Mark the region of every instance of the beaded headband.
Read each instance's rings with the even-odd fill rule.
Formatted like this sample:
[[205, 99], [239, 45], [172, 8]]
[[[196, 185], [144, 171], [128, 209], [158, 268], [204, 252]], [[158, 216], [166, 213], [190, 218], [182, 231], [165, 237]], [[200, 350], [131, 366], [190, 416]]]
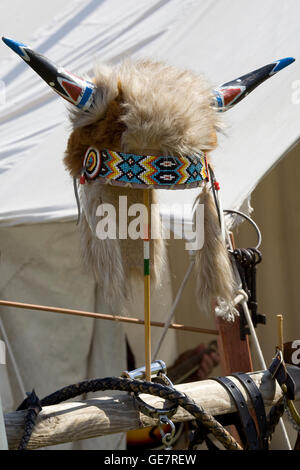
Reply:
[[143, 189], [147, 188], [158, 189], [183, 189], [196, 187], [200, 185], [203, 181], [208, 180], [208, 174], [205, 154], [201, 152], [196, 156], [147, 156], [113, 151], [107, 149], [99, 150], [93, 147], [89, 147], [85, 154], [81, 176], [80, 183], [84, 184], [86, 180], [91, 181], [97, 179], [105, 184], [109, 184]]

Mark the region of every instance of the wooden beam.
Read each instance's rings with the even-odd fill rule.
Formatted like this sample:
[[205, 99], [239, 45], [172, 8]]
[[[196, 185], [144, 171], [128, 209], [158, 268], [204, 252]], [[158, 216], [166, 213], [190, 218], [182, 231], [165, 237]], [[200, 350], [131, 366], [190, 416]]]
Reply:
[[[132, 399], [127, 393], [115, 392], [114, 398], [106, 397], [74, 402], [67, 402], [53, 406], [43, 407], [29, 442], [28, 449], [33, 449], [105, 435], [156, 425], [157, 421], [138, 412]], [[220, 384], [212, 380], [199, 381], [176, 386], [175, 388], [185, 393], [209, 413], [215, 416], [235, 411], [235, 405], [232, 399]], [[273, 381], [268, 371], [250, 373], [252, 378], [258, 386], [262, 394], [266, 406], [274, 405], [281, 396], [282, 392], [277, 382]], [[25, 411], [18, 411], [5, 414], [5, 422], [8, 442], [10, 450], [17, 448], [22, 435], [24, 423]], [[300, 369], [289, 365], [288, 369], [296, 384], [296, 400], [300, 401]], [[172, 419], [176, 422], [188, 421], [194, 418], [190, 414], [180, 407]], [[148, 395], [144, 397], [151, 406], [161, 407], [163, 402], [159, 397]], [[251, 402], [239, 383], [235, 378], [231, 377], [243, 394], [249, 407], [251, 407]]]

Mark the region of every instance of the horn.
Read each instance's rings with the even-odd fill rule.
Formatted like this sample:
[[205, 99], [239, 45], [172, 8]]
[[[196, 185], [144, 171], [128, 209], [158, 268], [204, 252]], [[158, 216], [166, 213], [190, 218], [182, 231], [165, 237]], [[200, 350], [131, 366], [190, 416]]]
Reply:
[[86, 80], [74, 75], [63, 68], [58, 66], [54, 63], [42, 55], [35, 52], [24, 44], [9, 38], [2, 37], [3, 42], [22, 58], [52, 89], [65, 99], [77, 107], [84, 110], [88, 110], [92, 104], [95, 90], [94, 84]]
[[281, 70], [295, 61], [295, 59], [291, 57], [287, 57], [274, 62], [251, 72], [236, 79], [222, 85], [213, 90], [214, 95], [212, 104], [218, 111], [225, 112], [243, 99], [258, 86], [266, 80]]

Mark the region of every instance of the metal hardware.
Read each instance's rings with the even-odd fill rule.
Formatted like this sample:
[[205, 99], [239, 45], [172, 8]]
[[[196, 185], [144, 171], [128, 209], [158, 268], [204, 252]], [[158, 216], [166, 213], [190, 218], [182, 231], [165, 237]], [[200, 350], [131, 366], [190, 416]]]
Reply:
[[[132, 371], [124, 371], [121, 376], [124, 377], [130, 378], [134, 380], [141, 380], [145, 379], [145, 366], [136, 369]], [[155, 376], [161, 373], [165, 374], [167, 370], [166, 365], [163, 360], [157, 360], [151, 363], [151, 376]]]
[[[172, 443], [175, 435], [176, 429], [174, 423], [166, 416], [161, 416], [159, 421], [160, 425], [160, 432], [162, 437], [162, 441], [165, 450], [171, 450], [172, 448]], [[165, 424], [168, 424], [171, 428], [171, 432], [167, 433], [165, 433], [161, 426]]]

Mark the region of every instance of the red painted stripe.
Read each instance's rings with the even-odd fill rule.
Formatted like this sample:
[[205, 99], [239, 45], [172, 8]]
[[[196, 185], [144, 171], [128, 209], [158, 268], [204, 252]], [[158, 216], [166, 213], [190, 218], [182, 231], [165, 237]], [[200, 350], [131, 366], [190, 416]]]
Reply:
[[78, 98], [81, 94], [83, 90], [82, 89], [80, 86], [76, 85], [66, 81], [62, 81], [62, 85], [69, 95], [75, 101], [73, 102], [77, 102]]

